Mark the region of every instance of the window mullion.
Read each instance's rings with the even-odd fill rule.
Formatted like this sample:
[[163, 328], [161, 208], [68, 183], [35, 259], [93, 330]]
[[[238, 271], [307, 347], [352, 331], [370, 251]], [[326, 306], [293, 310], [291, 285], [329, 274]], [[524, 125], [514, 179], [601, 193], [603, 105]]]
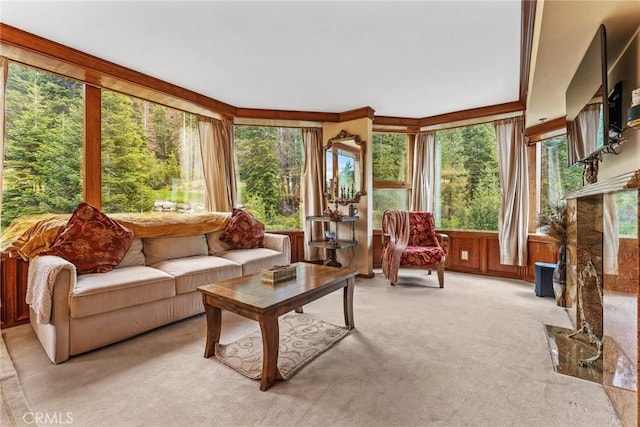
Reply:
[[101, 103], [101, 89], [97, 87], [84, 84], [84, 150], [85, 152], [83, 166], [84, 183], [83, 194], [84, 200], [88, 203], [98, 208], [101, 208]]

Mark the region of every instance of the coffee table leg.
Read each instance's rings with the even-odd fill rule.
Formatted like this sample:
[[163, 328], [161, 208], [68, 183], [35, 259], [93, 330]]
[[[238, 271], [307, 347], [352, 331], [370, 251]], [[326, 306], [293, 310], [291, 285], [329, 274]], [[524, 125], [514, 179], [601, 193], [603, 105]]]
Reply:
[[355, 326], [354, 322], [353, 307], [353, 298], [355, 282], [355, 278], [351, 277], [352, 278], [347, 279], [347, 286], [344, 287], [343, 303], [344, 307], [345, 324], [349, 329], [353, 329]]
[[262, 334], [263, 346], [263, 363], [260, 390], [265, 391], [273, 385], [275, 381], [282, 378], [277, 366], [279, 347], [279, 331], [278, 318], [275, 314], [268, 316], [264, 316], [260, 324]]
[[205, 309], [207, 324], [207, 331], [204, 357], [208, 358], [214, 355], [216, 346], [219, 342], [221, 331], [221, 309], [210, 305], [205, 302]]

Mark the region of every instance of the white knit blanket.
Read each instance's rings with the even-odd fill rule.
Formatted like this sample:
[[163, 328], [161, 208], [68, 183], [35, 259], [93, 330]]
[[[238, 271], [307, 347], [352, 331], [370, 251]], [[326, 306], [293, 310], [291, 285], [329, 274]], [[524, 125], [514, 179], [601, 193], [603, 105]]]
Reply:
[[53, 290], [57, 275], [63, 270], [68, 269], [71, 277], [70, 292], [75, 288], [76, 274], [76, 269], [73, 264], [59, 257], [45, 255], [43, 256], [37, 256], [30, 260], [28, 274], [26, 301], [31, 307], [35, 313], [37, 323], [44, 324], [49, 322], [51, 315], [51, 311]]

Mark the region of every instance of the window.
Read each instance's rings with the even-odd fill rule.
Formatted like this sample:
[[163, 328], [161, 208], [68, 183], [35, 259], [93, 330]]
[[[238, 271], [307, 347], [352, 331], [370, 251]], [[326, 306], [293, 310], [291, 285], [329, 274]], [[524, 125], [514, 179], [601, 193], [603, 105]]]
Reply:
[[102, 209], [106, 212], [167, 212], [190, 213], [204, 211], [204, 184], [196, 116], [147, 101], [107, 90], [102, 90]]
[[14, 219], [23, 215], [53, 213], [71, 213], [82, 198], [82, 180], [81, 176], [83, 129], [83, 83], [10, 61], [8, 71], [5, 111], [6, 127], [2, 200], [2, 229], [10, 224]]
[[434, 216], [438, 228], [457, 230], [497, 231], [500, 202], [496, 137], [493, 123], [482, 124], [444, 130], [436, 132], [436, 150], [437, 154], [436, 165], [436, 183]]
[[409, 199], [410, 183], [408, 177], [409, 173], [408, 142], [408, 135], [399, 133], [386, 133], [374, 132], [372, 136], [372, 149], [373, 165], [372, 169], [373, 181], [372, 207], [374, 228], [381, 228], [382, 216], [386, 209], [409, 210]]
[[618, 223], [619, 236], [629, 238], [638, 239], [638, 201], [639, 191], [634, 189], [632, 190], [620, 191], [615, 193], [616, 218]]
[[236, 178], [238, 193], [238, 203], [245, 206], [257, 219], [264, 223], [267, 230], [302, 230], [302, 202], [300, 198], [301, 178], [303, 158], [302, 130], [295, 128], [252, 126], [239, 126], [234, 127], [234, 137], [236, 168]]
[[567, 166], [567, 159], [568, 155], [566, 134], [540, 141], [541, 146], [540, 179], [540, 211], [544, 212], [548, 211], [550, 207], [560, 202], [564, 195], [571, 191], [578, 189], [582, 186], [582, 168], [580, 164], [570, 167]]

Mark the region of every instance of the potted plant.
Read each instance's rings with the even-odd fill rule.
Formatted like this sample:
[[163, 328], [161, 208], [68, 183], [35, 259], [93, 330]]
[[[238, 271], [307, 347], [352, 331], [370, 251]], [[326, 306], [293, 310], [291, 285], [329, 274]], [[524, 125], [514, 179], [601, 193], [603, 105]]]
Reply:
[[556, 301], [559, 306], [566, 307], [566, 247], [568, 240], [568, 234], [569, 214], [566, 202], [562, 201], [558, 201], [550, 206], [546, 211], [538, 213], [537, 218], [537, 227], [543, 232], [553, 239], [558, 253], [558, 260], [553, 275], [553, 288]]

